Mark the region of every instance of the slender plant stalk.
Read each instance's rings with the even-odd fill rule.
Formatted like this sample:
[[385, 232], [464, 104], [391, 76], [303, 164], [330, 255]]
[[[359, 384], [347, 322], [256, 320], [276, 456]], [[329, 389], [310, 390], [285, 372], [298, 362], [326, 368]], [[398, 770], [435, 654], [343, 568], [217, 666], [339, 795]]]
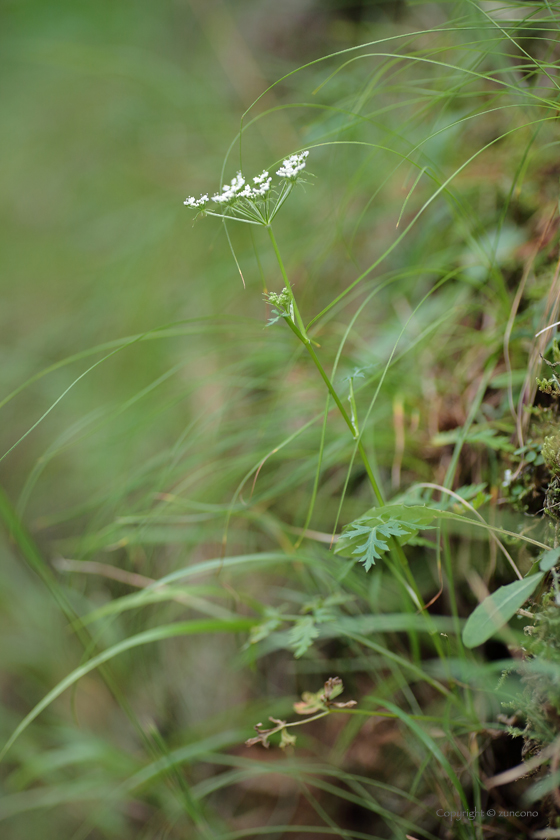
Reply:
[[[297, 321], [297, 325], [291, 317], [286, 317], [287, 324], [297, 337], [304, 345], [339, 410], [353, 437], [378, 503], [381, 508], [385, 505], [385, 501], [374, 475], [357, 427], [353, 422], [341, 401], [332, 382], [323, 367], [306, 332], [295, 300], [272, 228], [268, 225], [269, 233], [282, 275], [292, 303], [294, 316]], [[411, 594], [418, 608], [423, 610], [425, 605], [409, 566], [404, 550], [395, 538], [391, 538], [390, 542], [392, 551], [399, 563], [406, 577]], [[439, 656], [445, 658], [439, 637], [433, 635], [434, 644]], [[411, 639], [417, 659], [420, 657], [420, 651], [416, 641]]]
[[269, 234], [287, 291], [288, 290], [293, 308], [296, 321], [301, 334], [299, 337], [306, 346], [309, 341], [293, 292], [282, 259], [273, 231], [271, 226], [269, 224], [267, 227]]
[[[289, 326], [297, 337], [305, 346], [325, 384], [336, 404], [353, 437], [357, 443], [357, 447], [376, 497], [380, 506], [384, 506], [385, 502], [374, 475], [362, 442], [358, 438], [358, 434], [332, 383], [324, 369], [313, 348], [310, 339], [302, 333], [290, 318], [285, 319]], [[293, 311], [299, 315], [295, 307]]]

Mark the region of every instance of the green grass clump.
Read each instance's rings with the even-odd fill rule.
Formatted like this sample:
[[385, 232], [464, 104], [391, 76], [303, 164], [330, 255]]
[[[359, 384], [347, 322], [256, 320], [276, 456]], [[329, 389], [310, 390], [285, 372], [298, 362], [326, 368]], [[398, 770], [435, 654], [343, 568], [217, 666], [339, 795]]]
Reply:
[[558, 7], [556, 3], [363, 3], [360, 22], [341, 6], [313, 5], [281, 15], [261, 4], [49, 6], [29, 2], [11, 10], [2, 61], [7, 79], [4, 205], [9, 208], [2, 231], [6, 305], [2, 330], [14, 347], [2, 368], [1, 491], [2, 751], [0, 818], [5, 838], [213, 838], [329, 836], [367, 838], [523, 836], [556, 828], [558, 752], [555, 486], [557, 417], [555, 329], [560, 317], [558, 269]]

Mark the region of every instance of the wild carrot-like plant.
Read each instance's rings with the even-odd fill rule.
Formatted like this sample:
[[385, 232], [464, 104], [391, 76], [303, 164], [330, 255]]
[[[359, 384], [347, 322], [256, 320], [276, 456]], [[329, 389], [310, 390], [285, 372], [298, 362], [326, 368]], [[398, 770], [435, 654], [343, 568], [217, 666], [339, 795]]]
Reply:
[[[98, 38], [102, 14], [80, 46], [81, 26], [97, 5], [54, 3], [48, 9], [60, 24], [38, 39], [33, 16], [13, 12], [16, 50], [22, 50], [18, 27], [29, 27], [28, 56], [15, 63], [6, 51], [8, 129], [0, 143], [12, 149], [3, 240], [6, 335], [17, 339], [2, 369], [2, 462], [7, 492], [0, 494], [0, 515], [7, 528], [0, 567], [3, 644], [0, 835], [8, 839], [229, 840], [252, 835], [479, 839], [557, 830], [559, 743], [558, 423], [557, 348], [549, 344], [559, 315], [558, 232], [558, 10], [555, 3], [406, 2], [363, 4], [364, 26], [343, 18], [343, 4], [301, 4], [331, 41], [315, 51], [299, 22], [269, 66], [262, 43], [243, 45], [245, 4], [132, 4], [113, 18], [119, 37]], [[244, 114], [239, 137], [245, 164], [212, 193], [224, 138], [237, 131], [239, 99], [254, 57], [267, 65], [254, 84], [264, 95]], [[263, 276], [269, 329], [264, 329], [260, 296], [230, 283], [231, 250], [251, 291]], [[198, 225], [189, 229], [177, 189], [198, 179], [205, 191], [184, 201]], [[280, 60], [287, 74], [265, 92], [265, 78], [277, 77]], [[294, 13], [281, 8], [283, 27]]]

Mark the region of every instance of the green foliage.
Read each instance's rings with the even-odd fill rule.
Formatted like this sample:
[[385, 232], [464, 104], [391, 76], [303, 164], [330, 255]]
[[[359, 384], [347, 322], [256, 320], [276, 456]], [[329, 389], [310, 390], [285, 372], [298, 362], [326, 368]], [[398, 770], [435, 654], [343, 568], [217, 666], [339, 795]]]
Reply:
[[[310, 720], [314, 720], [318, 717], [324, 717], [332, 711], [353, 708], [357, 701], [335, 702], [335, 700], [344, 690], [343, 681], [338, 677], [331, 677], [325, 683], [322, 689], [317, 692], [303, 692], [302, 700], [294, 704], [294, 711], [301, 715], [311, 715]], [[259, 744], [268, 749], [270, 745], [269, 738], [280, 731], [281, 735], [279, 745], [281, 749], [286, 750], [294, 747], [296, 743], [296, 737], [286, 731], [290, 728], [301, 725], [307, 721], [297, 721], [289, 723], [285, 720], [269, 717], [274, 726], [268, 729], [262, 729], [262, 724], [258, 723], [254, 727], [258, 734], [245, 742], [248, 747]]]
[[249, 636], [249, 644], [256, 644], [259, 642], [264, 640], [282, 624], [283, 618], [280, 612], [274, 609], [268, 608], [264, 611], [267, 616], [266, 620], [252, 627]]
[[295, 657], [299, 658], [310, 648], [314, 641], [319, 635], [319, 631], [316, 626], [315, 619], [311, 616], [307, 616], [296, 620], [290, 631], [289, 636], [290, 645], [293, 647]]
[[[558, 773], [553, 762], [549, 766], [549, 759], [557, 742], [557, 721], [560, 710], [560, 693], [558, 689], [558, 679], [560, 672], [560, 622], [558, 611], [560, 600], [557, 574], [553, 571], [551, 585], [546, 588], [539, 602], [534, 605], [532, 619], [525, 626], [524, 646], [527, 653], [525, 659], [518, 663], [516, 671], [521, 678], [520, 688], [516, 691], [510, 676], [506, 684], [514, 693], [515, 698], [511, 705], [515, 725], [509, 728], [511, 737], [523, 739], [523, 753], [527, 762], [534, 762], [539, 768], [539, 773], [532, 776], [530, 786], [525, 795], [529, 803], [545, 802], [558, 783]], [[558, 554], [555, 549], [551, 554]]]
[[404, 493], [392, 500], [408, 506], [421, 505], [428, 507], [433, 511], [445, 511], [452, 510], [456, 513], [461, 514], [465, 512], [465, 507], [460, 500], [468, 502], [476, 511], [490, 500], [491, 496], [487, 491], [487, 483], [478, 483], [459, 487], [451, 493], [441, 493], [441, 498], [437, 502], [432, 499], [433, 490], [413, 485]]
[[269, 607], [265, 608], [266, 620], [254, 626], [251, 630], [248, 644], [256, 644], [265, 640], [285, 622], [291, 621], [292, 625], [288, 632], [288, 643], [293, 650], [296, 658], [303, 656], [319, 636], [320, 632], [317, 625], [335, 621], [340, 615], [339, 606], [351, 600], [351, 596], [341, 592], [325, 597], [316, 597], [303, 605], [301, 612], [309, 614], [302, 617], [296, 618], [283, 614], [288, 605], [282, 605], [281, 609], [277, 610]]
[[[489, 427], [480, 427], [473, 425], [464, 437], [465, 442], [471, 444], [479, 444], [497, 451], [504, 452], [513, 452], [515, 448], [512, 444], [509, 437], [498, 433], [496, 429]], [[462, 429], [458, 428], [451, 431], [438, 433], [433, 439], [433, 444], [437, 446], [442, 446], [452, 443], [456, 443], [459, 439], [462, 433]]]
[[[221, 838], [253, 833], [436, 838], [447, 830], [436, 810], [477, 806], [477, 818], [452, 823], [457, 840], [471, 840], [505, 830], [500, 817], [479, 816], [494, 794], [481, 770], [504, 771], [502, 740], [521, 731], [530, 751], [557, 739], [557, 548], [556, 519], [558, 489], [540, 452], [544, 438], [558, 433], [555, 371], [530, 407], [540, 356], [551, 353], [532, 336], [558, 319], [556, 270], [558, 11], [553, 4], [365, 3], [361, 26], [338, 4], [308, 4], [309, 27], [292, 9], [265, 9], [261, 4], [70, 4], [10, 3], [1, 59], [5, 84], [2, 187], [3, 335], [10, 350], [0, 367], [2, 461], [0, 599], [3, 668], [0, 728], [9, 751], [1, 764], [1, 838], [98, 838], [102, 840]], [[502, 685], [482, 648], [466, 655], [460, 637], [481, 577], [500, 603], [509, 587], [536, 586], [531, 607], [506, 632], [516, 656]], [[229, 196], [224, 219], [192, 219], [183, 196], [228, 182], [239, 172], [276, 174], [284, 159], [304, 148], [316, 176], [312, 189], [291, 190], [289, 178], [271, 195]], [[257, 744], [272, 746], [266, 762], [239, 749], [257, 721]], [[329, 674], [340, 673], [359, 703], [338, 701], [343, 681]], [[522, 831], [544, 830], [550, 807], [539, 804], [540, 819]], [[534, 781], [519, 778], [514, 795], [524, 796]], [[512, 562], [524, 574], [541, 571], [512, 585]], [[300, 705], [291, 721], [293, 698], [310, 685]], [[230, 223], [234, 212], [257, 225]]]
[[[410, 536], [415, 532], [409, 531], [400, 521], [393, 519], [389, 519], [377, 525], [369, 526], [358, 523], [352, 523], [347, 533], [348, 539], [358, 543], [352, 554], [358, 555], [367, 572], [375, 563], [375, 559], [381, 559], [381, 552], [385, 552], [389, 549], [388, 540], [393, 536], [401, 537]], [[360, 544], [359, 541], [367, 535], [365, 543]]]
[[542, 572], [547, 572], [554, 568], [557, 564], [560, 558], [560, 548], [556, 548], [548, 551], [544, 553], [539, 562], [539, 567]]
[[560, 395], [560, 386], [556, 377], [554, 376], [550, 379], [537, 377], [536, 380], [539, 391], [545, 394], [556, 397]]
[[284, 288], [280, 294], [271, 292], [266, 295], [266, 299], [271, 306], [271, 315], [267, 322], [267, 327], [272, 325], [283, 319], [290, 318], [293, 320], [294, 316], [292, 299], [287, 288]]
[[388, 505], [365, 514], [345, 528], [337, 543], [336, 552], [346, 557], [358, 556], [366, 571], [369, 571], [382, 554], [388, 551], [391, 538], [395, 537], [400, 545], [410, 542], [420, 531], [436, 527], [430, 524], [434, 520], [435, 512], [421, 506]]
[[483, 600], [469, 617], [463, 631], [463, 642], [466, 647], [473, 648], [483, 644], [510, 620], [534, 592], [544, 577], [544, 571], [498, 588], [494, 593]]
[[544, 439], [541, 450], [544, 461], [547, 466], [553, 474], [560, 474], [560, 435], [550, 435]]

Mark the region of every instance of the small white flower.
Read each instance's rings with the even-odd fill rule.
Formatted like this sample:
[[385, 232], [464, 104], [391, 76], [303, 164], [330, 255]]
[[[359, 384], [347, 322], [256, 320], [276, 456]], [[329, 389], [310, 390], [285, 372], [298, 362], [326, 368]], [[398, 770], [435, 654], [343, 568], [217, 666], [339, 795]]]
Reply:
[[[291, 189], [285, 185], [281, 188], [279, 198], [275, 201], [271, 194], [273, 178], [267, 170], [263, 170], [260, 174], [253, 177], [249, 184], [240, 170], [231, 181], [210, 197], [206, 193], [198, 199], [190, 195], [183, 204], [194, 209], [203, 207], [211, 201], [225, 209], [214, 208], [215, 212], [209, 209], [205, 211], [213, 215], [225, 215], [229, 218], [234, 218], [259, 224], [269, 224], [276, 214]], [[287, 182], [295, 183], [306, 166], [308, 150], [292, 155], [284, 160], [277, 174]]]
[[228, 203], [238, 196], [238, 195], [245, 185], [245, 180], [239, 171], [232, 181], [230, 185], [224, 185], [222, 189], [222, 193], [218, 193], [212, 196], [212, 200], [217, 203]]
[[245, 183], [245, 179], [243, 177], [241, 172], [239, 171], [232, 181], [231, 186], [229, 187], [224, 187], [224, 189], [228, 189], [235, 193], [241, 190]]
[[221, 194], [216, 194], [212, 196], [212, 201], [219, 203], [226, 203], [230, 201], [233, 197], [233, 193], [228, 191]]
[[213, 202], [224, 204], [230, 203], [239, 198], [252, 199], [264, 196], [270, 189], [272, 179], [265, 170], [261, 175], [253, 178], [253, 182], [258, 186], [253, 187], [247, 184], [240, 171], [230, 185], [225, 185], [222, 189], [222, 193], [218, 193], [212, 197]]
[[306, 167], [306, 159], [309, 154], [309, 151], [294, 154], [284, 160], [279, 170], [275, 173], [282, 178], [293, 181], [297, 180], [299, 173]]
[[265, 180], [260, 183], [260, 186], [253, 188], [253, 196], [264, 196], [270, 190], [272, 179], [269, 175]]
[[200, 199], [196, 199], [192, 196], [189, 196], [184, 202], [184, 204], [190, 207], [194, 208], [204, 206], [209, 200], [208, 194], [201, 195]]

